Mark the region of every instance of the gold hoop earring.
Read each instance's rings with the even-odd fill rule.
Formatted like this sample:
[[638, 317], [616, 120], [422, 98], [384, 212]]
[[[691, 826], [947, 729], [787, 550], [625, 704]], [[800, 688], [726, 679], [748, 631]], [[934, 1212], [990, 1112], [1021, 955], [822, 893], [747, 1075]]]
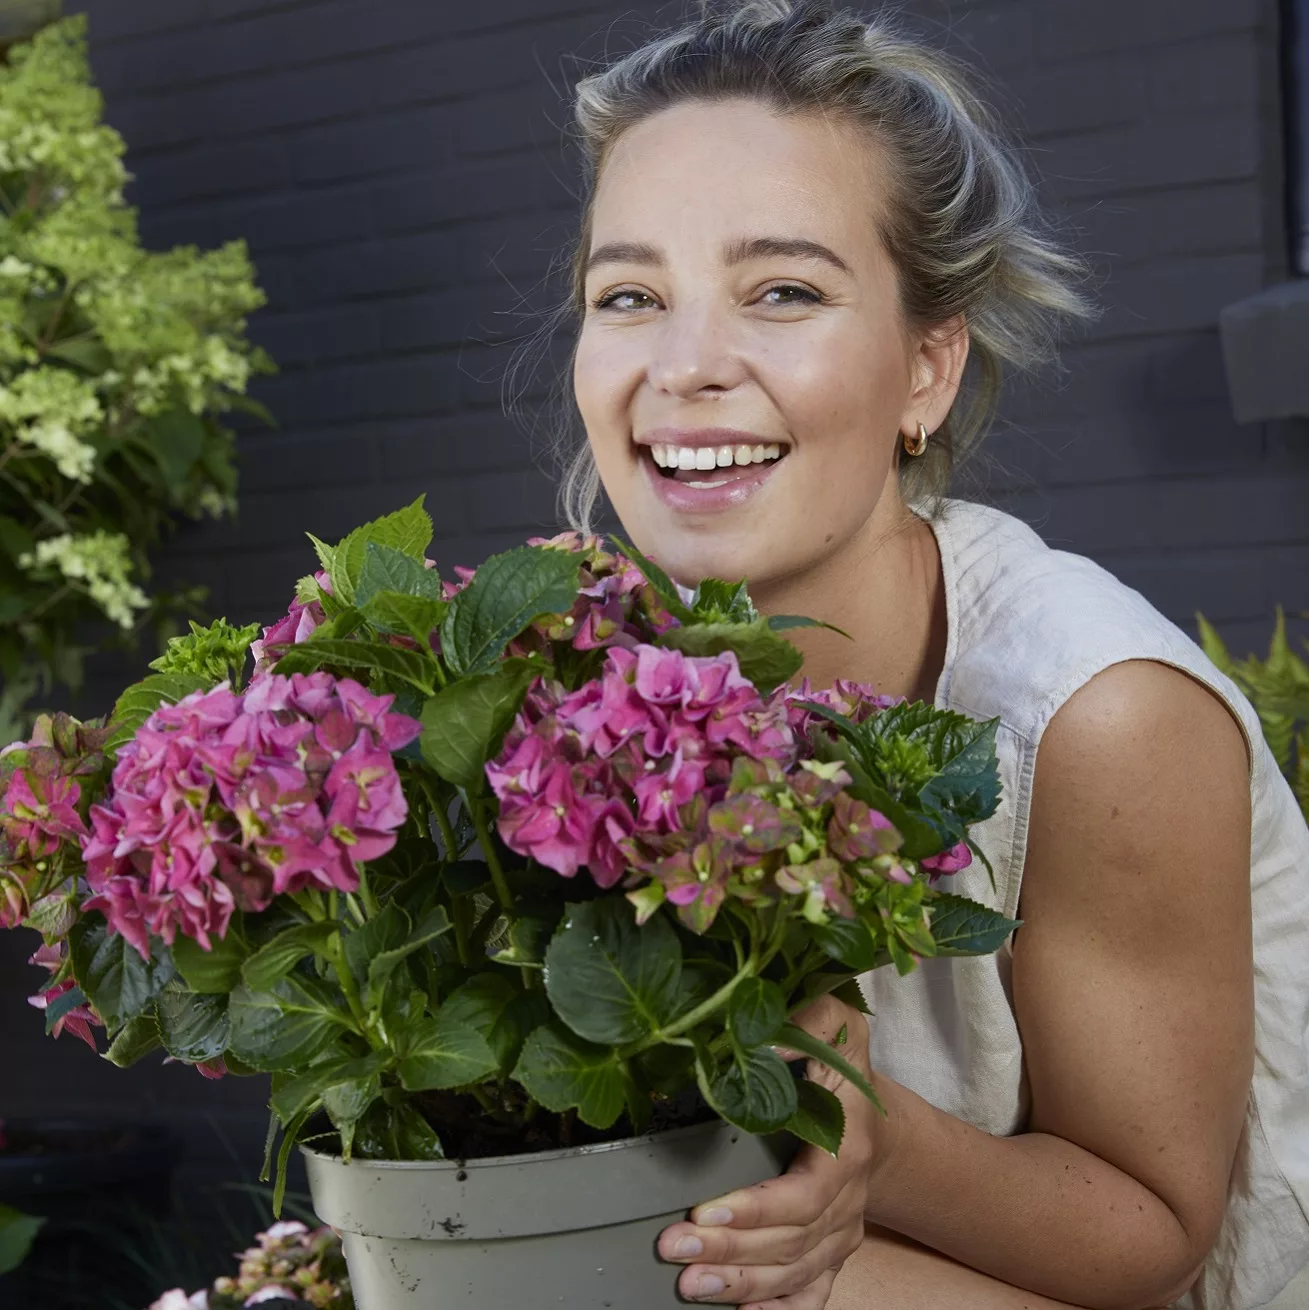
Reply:
[[919, 421], [916, 438], [904, 437], [903, 442], [906, 452], [911, 456], [921, 456], [928, 446], [928, 434], [924, 423]]

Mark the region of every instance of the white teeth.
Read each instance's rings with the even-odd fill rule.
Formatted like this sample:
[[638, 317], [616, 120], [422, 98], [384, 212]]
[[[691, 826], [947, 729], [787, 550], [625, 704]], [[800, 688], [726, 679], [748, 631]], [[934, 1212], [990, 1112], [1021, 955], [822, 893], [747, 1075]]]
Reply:
[[659, 468], [706, 471], [733, 465], [742, 466], [779, 459], [783, 450], [779, 443], [770, 444], [709, 447], [684, 447], [666, 444], [654, 444], [650, 447], [653, 460]]

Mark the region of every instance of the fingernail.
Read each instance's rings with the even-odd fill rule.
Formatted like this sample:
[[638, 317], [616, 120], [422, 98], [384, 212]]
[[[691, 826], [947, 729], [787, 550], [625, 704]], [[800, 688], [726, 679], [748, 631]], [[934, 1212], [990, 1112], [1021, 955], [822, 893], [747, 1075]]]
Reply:
[[726, 1226], [731, 1224], [734, 1216], [730, 1209], [723, 1207], [715, 1207], [699, 1212], [695, 1217], [694, 1222], [699, 1226]]
[[674, 1257], [694, 1257], [700, 1255], [703, 1250], [703, 1242], [698, 1238], [687, 1234], [676, 1241], [672, 1253]]
[[695, 1295], [700, 1298], [721, 1294], [725, 1288], [725, 1281], [716, 1274], [708, 1273], [702, 1273], [698, 1279]]

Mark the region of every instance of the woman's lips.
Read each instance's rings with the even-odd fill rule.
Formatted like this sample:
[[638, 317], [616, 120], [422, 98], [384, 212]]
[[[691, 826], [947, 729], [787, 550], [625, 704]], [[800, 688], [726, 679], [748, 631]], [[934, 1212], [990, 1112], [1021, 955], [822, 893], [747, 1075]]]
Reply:
[[770, 460], [764, 463], [739, 466], [729, 466], [703, 471], [685, 471], [682, 475], [687, 481], [665, 475], [655, 464], [646, 447], [642, 452], [641, 459], [645, 474], [655, 494], [670, 509], [683, 513], [702, 513], [717, 512], [741, 505], [755, 495], [783, 460]]

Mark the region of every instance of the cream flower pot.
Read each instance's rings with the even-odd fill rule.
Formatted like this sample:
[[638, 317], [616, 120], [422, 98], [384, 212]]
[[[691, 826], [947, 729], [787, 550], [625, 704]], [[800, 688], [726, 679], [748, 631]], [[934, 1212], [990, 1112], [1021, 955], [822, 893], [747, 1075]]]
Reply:
[[775, 1176], [785, 1168], [797, 1144], [789, 1136], [758, 1138], [718, 1121], [622, 1142], [557, 1151], [456, 1162], [352, 1161], [303, 1148], [316, 1213], [341, 1233], [358, 1310], [664, 1310], [684, 1304], [675, 1291], [677, 1268], [657, 1259], [654, 1242], [662, 1228], [684, 1217], [692, 1205]]

